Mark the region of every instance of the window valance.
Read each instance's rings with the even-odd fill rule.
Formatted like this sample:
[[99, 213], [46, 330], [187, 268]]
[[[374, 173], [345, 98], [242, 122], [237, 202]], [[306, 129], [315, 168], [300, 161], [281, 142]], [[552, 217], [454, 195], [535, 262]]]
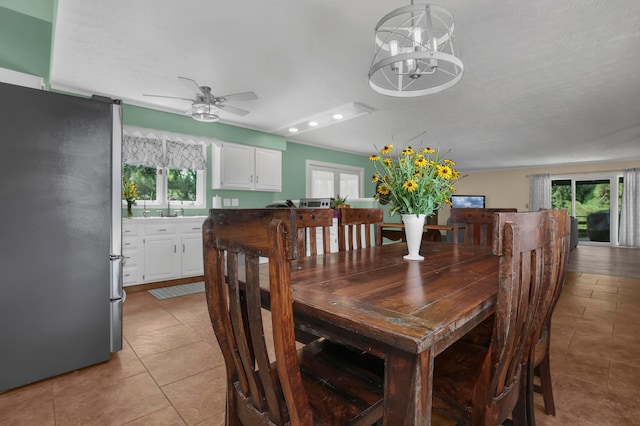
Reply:
[[127, 164], [151, 167], [164, 167], [164, 162], [163, 143], [161, 140], [127, 135], [123, 135], [122, 156], [122, 161]]
[[166, 140], [166, 157], [167, 163], [166, 167], [181, 169], [202, 170], [206, 170], [206, 160], [203, 151], [202, 146], [198, 145], [187, 144], [180, 142]]
[[206, 170], [206, 160], [204, 152], [203, 145], [199, 144], [186, 143], [178, 140], [163, 139], [124, 134], [123, 138], [122, 161], [127, 164], [151, 167], [163, 167], [196, 170]]

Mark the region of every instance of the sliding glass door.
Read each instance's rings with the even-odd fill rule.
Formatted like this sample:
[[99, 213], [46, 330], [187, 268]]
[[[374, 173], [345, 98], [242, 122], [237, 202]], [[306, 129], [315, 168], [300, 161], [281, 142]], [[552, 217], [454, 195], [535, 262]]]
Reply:
[[618, 226], [622, 195], [622, 173], [613, 172], [613, 173], [552, 177], [552, 208], [566, 208], [570, 215], [576, 217], [578, 221], [578, 239], [580, 243], [607, 245], [618, 245]]

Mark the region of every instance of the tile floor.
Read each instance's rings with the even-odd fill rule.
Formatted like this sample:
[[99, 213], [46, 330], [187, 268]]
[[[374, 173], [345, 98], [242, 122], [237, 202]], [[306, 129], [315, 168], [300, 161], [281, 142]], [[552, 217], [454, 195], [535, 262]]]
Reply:
[[[225, 374], [223, 362], [209, 322], [203, 293], [159, 301], [145, 291], [129, 294], [124, 306], [124, 350], [114, 355], [110, 361], [0, 394], [0, 425], [220, 425], [224, 423]], [[587, 426], [640, 425], [640, 279], [570, 272], [565, 289], [554, 315], [552, 333], [552, 366], [557, 417], [543, 415], [541, 398], [537, 399], [537, 425], [576, 425]], [[453, 423], [435, 415], [433, 425], [448, 425]]]

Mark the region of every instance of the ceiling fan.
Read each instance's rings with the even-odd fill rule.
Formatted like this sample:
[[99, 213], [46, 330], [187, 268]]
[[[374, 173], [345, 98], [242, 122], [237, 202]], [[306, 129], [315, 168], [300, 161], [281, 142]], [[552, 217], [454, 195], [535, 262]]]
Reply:
[[189, 98], [148, 94], [143, 94], [143, 96], [186, 100], [193, 102], [191, 108], [184, 113], [190, 113], [195, 120], [205, 122], [215, 122], [219, 120], [219, 110], [242, 116], [247, 115], [249, 111], [226, 104], [227, 100], [238, 101], [258, 100], [258, 96], [253, 91], [216, 96], [211, 92], [211, 88], [207, 86], [200, 86], [195, 80], [188, 78], [179, 76], [178, 79], [190, 89], [195, 92], [195, 98]]

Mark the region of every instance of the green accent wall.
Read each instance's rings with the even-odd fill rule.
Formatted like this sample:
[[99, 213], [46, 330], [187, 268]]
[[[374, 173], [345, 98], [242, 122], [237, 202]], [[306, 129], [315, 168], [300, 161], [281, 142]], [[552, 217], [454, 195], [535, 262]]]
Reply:
[[52, 40], [52, 23], [25, 15], [4, 7], [0, 7], [0, 67], [42, 77], [48, 83], [50, 68], [50, 52]]

